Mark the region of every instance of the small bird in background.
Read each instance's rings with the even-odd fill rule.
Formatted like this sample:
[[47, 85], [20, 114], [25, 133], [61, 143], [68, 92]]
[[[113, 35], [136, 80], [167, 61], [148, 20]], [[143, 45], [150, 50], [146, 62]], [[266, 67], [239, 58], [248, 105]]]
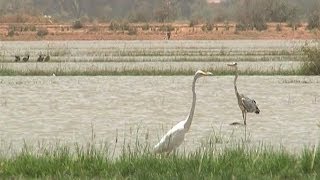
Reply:
[[50, 56], [48, 55], [47, 55], [44, 60], [46, 62], [48, 62], [50, 60]]
[[37, 60], [37, 62], [42, 62], [44, 60], [44, 56], [41, 54], [40, 54]]
[[15, 56], [15, 62], [19, 62], [20, 60], [20, 56], [16, 55]]
[[25, 62], [27, 62], [29, 59], [30, 55], [28, 55], [22, 58], [24, 59], [21, 59]]

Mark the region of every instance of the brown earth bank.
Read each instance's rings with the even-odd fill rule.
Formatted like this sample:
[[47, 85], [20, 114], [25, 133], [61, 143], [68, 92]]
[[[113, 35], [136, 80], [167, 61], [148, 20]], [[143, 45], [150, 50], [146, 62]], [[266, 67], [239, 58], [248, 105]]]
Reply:
[[51, 40], [162, 40], [168, 38], [167, 33], [169, 28], [171, 33], [170, 40], [223, 40], [246, 39], [282, 39], [286, 40], [295, 39], [320, 39], [320, 30], [309, 30], [306, 28], [307, 24], [302, 24], [294, 30], [293, 28], [284, 23], [268, 23], [267, 26], [268, 26], [267, 30], [261, 31], [251, 30], [241, 31], [237, 31], [233, 23], [226, 24], [222, 23], [213, 25], [211, 30], [204, 30], [205, 25], [196, 25], [192, 27], [186, 23], [134, 23], [127, 24], [125, 30], [111, 30], [111, 24], [86, 24], [80, 28], [76, 28], [71, 24], [34, 23], [0, 23], [0, 40], [16, 41]]

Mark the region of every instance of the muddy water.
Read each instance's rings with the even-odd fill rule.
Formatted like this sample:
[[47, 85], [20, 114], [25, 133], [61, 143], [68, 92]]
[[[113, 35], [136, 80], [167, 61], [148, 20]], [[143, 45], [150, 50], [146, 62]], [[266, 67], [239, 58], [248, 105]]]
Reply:
[[[24, 141], [30, 144], [39, 142], [60, 142], [84, 144], [92, 140], [92, 130], [94, 134], [94, 142], [98, 143], [105, 142], [112, 147], [116, 144], [116, 149], [118, 153], [122, 144], [134, 144], [137, 138], [141, 143], [155, 144], [164, 133], [176, 123], [185, 119], [190, 109], [192, 97], [191, 88], [192, 76], [163, 77], [159, 76], [151, 77], [122, 77], [0, 77], [0, 133], [2, 149], [9, 143], [11, 149], [22, 147]], [[264, 143], [276, 146], [282, 145], [291, 150], [297, 150], [314, 144], [319, 141], [320, 130], [316, 125], [320, 115], [320, 77], [242, 76], [238, 78], [238, 87], [239, 91], [256, 100], [261, 111], [260, 115], [248, 114], [247, 119], [247, 134], [244, 138], [244, 126], [230, 126], [229, 124], [236, 121], [242, 122], [241, 113], [237, 105], [233, 87], [233, 76], [216, 77], [212, 76], [199, 79], [197, 83], [197, 104], [191, 131], [187, 134], [185, 142], [180, 149], [192, 150], [198, 147], [207, 139], [215, 133], [218, 139], [217, 143], [225, 144], [246, 138], [249, 143], [256, 144]]]

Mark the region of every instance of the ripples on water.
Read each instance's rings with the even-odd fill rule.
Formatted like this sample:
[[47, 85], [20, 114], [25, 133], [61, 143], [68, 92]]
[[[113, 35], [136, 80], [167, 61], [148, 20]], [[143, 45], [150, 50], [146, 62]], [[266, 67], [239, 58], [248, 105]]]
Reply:
[[[192, 97], [191, 88], [192, 76], [185, 76], [165, 77], [157, 76], [151, 77], [131, 76], [107, 77], [0, 77], [0, 135], [2, 140], [6, 142], [12, 142], [12, 147], [20, 147], [24, 140], [29, 143], [34, 143], [42, 140], [52, 142], [58, 140], [83, 144], [91, 140], [91, 132], [93, 126], [96, 142], [104, 141], [113, 147], [116, 137], [119, 145], [125, 143], [134, 144], [137, 137], [140, 142], [155, 144], [168, 129], [178, 122], [185, 119], [190, 109]], [[247, 138], [251, 144], [258, 144], [262, 142], [276, 146], [282, 145], [289, 149], [296, 150], [316, 143], [319, 139], [320, 129], [315, 125], [319, 118], [320, 96], [319, 89], [320, 77], [241, 76], [238, 80], [238, 88], [240, 92], [256, 100], [261, 111], [260, 115], [252, 114], [247, 114]], [[197, 83], [197, 105], [191, 130], [186, 136], [186, 140], [180, 149], [192, 150], [198, 147], [215, 132], [224, 143], [244, 139], [244, 126], [230, 126], [229, 124], [236, 121], [242, 122], [241, 112], [238, 107], [233, 87], [233, 76], [216, 77], [212, 76], [199, 79]]]

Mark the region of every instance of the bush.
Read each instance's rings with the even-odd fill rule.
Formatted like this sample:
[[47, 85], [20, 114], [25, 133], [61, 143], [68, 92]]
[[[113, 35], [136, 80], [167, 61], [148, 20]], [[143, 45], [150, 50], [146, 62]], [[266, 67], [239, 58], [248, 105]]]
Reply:
[[83, 26], [82, 22], [79, 20], [78, 20], [74, 22], [72, 26], [73, 29], [81, 29]]
[[212, 31], [214, 26], [212, 23], [207, 23], [205, 24], [201, 27], [202, 31]]
[[266, 30], [267, 29], [267, 25], [265, 21], [256, 21], [254, 25], [255, 29], [259, 31]]
[[161, 26], [160, 26], [159, 30], [162, 31], [174, 31], [174, 27], [171, 25], [163, 25]]
[[189, 26], [189, 27], [193, 27], [199, 23], [198, 20], [196, 20], [192, 19], [191, 21], [190, 19]]
[[305, 56], [304, 61], [301, 67], [301, 73], [305, 75], [320, 75], [320, 49], [319, 45], [317, 46], [312, 46], [304, 45], [306, 46], [302, 47], [302, 51]]
[[[230, 31], [228, 30], [230, 29], [229, 22], [225, 21], [227, 22], [224, 22], [224, 26], [226, 31]], [[216, 30], [218, 30], [217, 28]]]
[[36, 26], [35, 25], [31, 25], [30, 28], [31, 31], [36, 31]]
[[317, 28], [320, 29], [320, 13], [318, 11], [314, 11], [308, 18], [308, 23], [307, 27], [309, 30]]
[[120, 22], [112, 21], [110, 24], [109, 29], [113, 31], [118, 31], [118, 30], [122, 31], [129, 30], [130, 27], [128, 22], [124, 21], [119, 23]]
[[292, 28], [292, 30], [297, 30], [297, 28], [302, 27], [302, 24], [299, 22], [295, 22], [289, 21], [291, 22], [288, 22], [287, 26]]
[[48, 30], [46, 29], [39, 29], [37, 32], [37, 36], [43, 37], [44, 36], [48, 35]]
[[121, 22], [120, 25], [120, 30], [125, 31], [129, 31], [130, 27], [128, 22], [124, 21], [125, 22]]
[[8, 36], [11, 37], [13, 37], [15, 35], [15, 31], [13, 30], [9, 30], [8, 32]]
[[146, 31], [150, 29], [150, 27], [148, 23], [147, 23], [143, 25], [142, 26], [142, 30]]
[[146, 22], [151, 19], [144, 13], [142, 12], [134, 12], [130, 14], [128, 18], [129, 21], [133, 23], [142, 22]]
[[93, 25], [89, 30], [89, 31], [94, 32], [100, 31], [99, 30], [99, 26], [97, 25]]
[[282, 28], [280, 24], [277, 24], [276, 27], [276, 31], [279, 31], [277, 32], [282, 31]]
[[251, 24], [240, 23], [236, 24], [236, 31], [240, 31], [253, 30], [254, 28], [258, 31], [266, 30], [267, 29], [267, 25], [265, 21], [261, 20], [262, 21], [255, 21]]
[[112, 21], [111, 22], [109, 28], [110, 30], [114, 31], [118, 30], [120, 25], [119, 24], [119, 23]]
[[246, 31], [247, 29], [247, 25], [246, 25], [243, 23], [238, 23], [237, 25], [236, 23], [235, 29], [237, 32], [240, 31]]
[[137, 35], [137, 28], [135, 27], [130, 27], [128, 31], [128, 35]]

